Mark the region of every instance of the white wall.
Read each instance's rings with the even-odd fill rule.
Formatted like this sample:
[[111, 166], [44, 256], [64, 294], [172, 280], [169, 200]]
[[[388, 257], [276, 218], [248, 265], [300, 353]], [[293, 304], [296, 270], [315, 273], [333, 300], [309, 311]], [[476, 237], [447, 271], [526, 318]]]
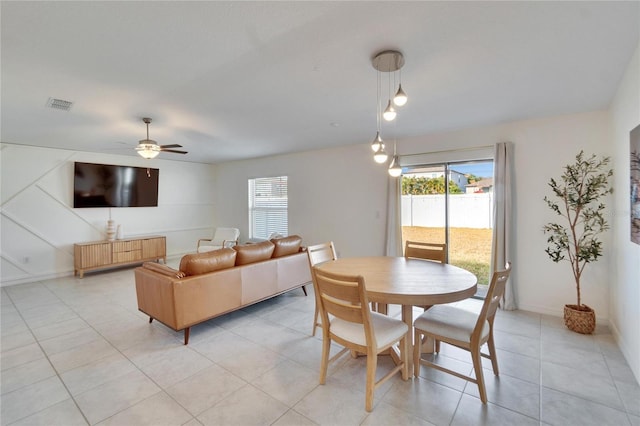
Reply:
[[636, 379], [640, 381], [640, 245], [630, 242], [630, 211], [630, 175], [629, 171], [630, 155], [630, 131], [640, 124], [640, 43], [632, 58], [612, 104], [611, 109], [612, 127], [614, 147], [613, 161], [616, 172], [615, 177], [616, 186], [613, 221], [614, 240], [614, 259], [611, 270], [610, 305], [611, 314], [610, 323], [619, 345], [635, 375]]
[[[397, 149], [401, 155], [430, 151], [434, 152], [489, 145], [504, 141], [511, 141], [514, 145], [516, 254], [513, 260], [513, 276], [516, 287], [516, 297], [519, 308], [540, 313], [561, 316], [564, 303], [576, 303], [576, 297], [574, 280], [568, 262], [554, 263], [545, 254], [546, 238], [541, 230], [544, 223], [557, 219], [542, 200], [550, 191], [547, 184], [550, 177], [559, 177], [563, 166], [571, 162], [580, 150], [599, 155], [611, 155], [608, 114], [603, 111], [516, 122], [441, 134], [436, 134], [404, 141]], [[611, 249], [610, 238], [608, 234], [603, 237], [605, 244], [605, 255], [596, 263], [589, 265], [582, 282], [582, 301], [595, 309], [599, 323], [608, 320], [608, 274]]]
[[317, 151], [226, 163], [217, 166], [217, 178], [220, 183], [216, 201], [216, 213], [220, 226], [235, 226], [241, 230], [241, 240], [248, 238], [248, 178], [288, 175], [289, 234], [300, 234], [305, 245], [315, 244], [332, 239], [340, 256], [378, 255], [384, 252], [384, 239], [387, 181], [385, 167], [373, 162], [371, 148], [367, 145], [357, 145]]
[[[122, 225], [124, 236], [163, 235], [167, 236], [167, 254], [172, 257], [195, 249], [199, 237], [211, 237], [213, 233], [215, 188], [214, 167], [210, 165], [155, 159], [150, 161], [130, 156], [112, 155], [33, 147], [10, 144], [0, 144], [1, 180], [1, 220], [0, 225], [1, 251], [0, 284], [4, 286], [73, 273], [73, 243], [103, 239], [109, 212], [116, 223]], [[93, 208], [73, 209], [73, 161], [139, 166], [150, 166], [159, 169], [159, 207], [137, 208]]]
[[[548, 191], [547, 183], [550, 177], [559, 176], [564, 165], [572, 161], [580, 150], [601, 155], [611, 155], [609, 117], [607, 112], [588, 113], [516, 122], [507, 124], [425, 136], [399, 141], [398, 152], [402, 155], [490, 145], [500, 141], [514, 142], [516, 183], [516, 218], [517, 252], [513, 260], [518, 304], [521, 309], [561, 316], [564, 304], [576, 302], [574, 281], [568, 263], [554, 264], [545, 254], [546, 240], [541, 229], [545, 222], [555, 219], [543, 200]], [[375, 164], [368, 143], [355, 146], [229, 163], [217, 166], [217, 179], [225, 184], [219, 189], [216, 212], [220, 222], [226, 226], [238, 226], [246, 238], [247, 222], [247, 179], [251, 177], [289, 175], [290, 233], [299, 233], [307, 245], [333, 239], [342, 256], [379, 255], [384, 254], [385, 240], [387, 177], [385, 167]], [[600, 322], [606, 322], [609, 316], [608, 289], [610, 284], [609, 265], [612, 247], [608, 234], [605, 238], [605, 253], [599, 262], [589, 265], [583, 283], [582, 300], [595, 309]]]

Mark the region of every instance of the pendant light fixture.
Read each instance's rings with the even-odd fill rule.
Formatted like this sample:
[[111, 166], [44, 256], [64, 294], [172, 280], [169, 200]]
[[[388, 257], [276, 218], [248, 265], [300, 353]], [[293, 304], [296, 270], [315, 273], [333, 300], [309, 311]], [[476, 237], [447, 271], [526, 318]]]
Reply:
[[391, 100], [389, 100], [386, 108], [383, 114], [383, 116], [386, 121], [393, 121], [396, 117], [397, 114], [391, 102]]
[[396, 151], [396, 145], [394, 142], [394, 152], [388, 171], [389, 175], [393, 177], [399, 177], [402, 173], [402, 167], [400, 166], [398, 157]]
[[[386, 109], [384, 111], [383, 116], [386, 121], [393, 121], [396, 117], [397, 113], [393, 106], [391, 98], [391, 73], [389, 73], [388, 78], [388, 90], [389, 98]], [[395, 77], [394, 79], [394, 85], [395, 83]], [[395, 76], [395, 71], [394, 73], [394, 78]]]
[[380, 145], [379, 149], [374, 153], [374, 161], [375, 161], [380, 164], [384, 163], [388, 160], [388, 155], [384, 149], [384, 145]]
[[393, 100], [395, 105], [398, 106], [403, 106], [407, 103], [408, 98], [406, 94], [403, 90], [401, 85], [400, 83], [398, 90], [395, 95]]
[[398, 70], [399, 76], [399, 83], [398, 90], [395, 95], [393, 99], [393, 103], [397, 106], [401, 107], [405, 105], [407, 103], [408, 99], [408, 98], [405, 92], [403, 91], [401, 83], [401, 69]]
[[[401, 106], [405, 104], [407, 100], [406, 93], [402, 90], [401, 83], [392, 100], [391, 73], [394, 73], [394, 87], [395, 85], [395, 72], [400, 70], [404, 64], [404, 57], [399, 51], [391, 50], [385, 50], [375, 55], [372, 59], [372, 65], [377, 71], [377, 98], [376, 113], [377, 129], [376, 136], [371, 144], [372, 149], [374, 152], [374, 160], [381, 164], [386, 162], [388, 158], [382, 138], [380, 125], [382, 117], [387, 121], [394, 121], [397, 115], [394, 105]], [[389, 96], [386, 108], [382, 112], [381, 95], [381, 73], [388, 73], [388, 92]], [[391, 165], [399, 164], [394, 145], [394, 155]], [[394, 166], [393, 173], [397, 172]], [[391, 167], [389, 173], [392, 174]]]
[[384, 143], [381, 137], [380, 132], [380, 107], [381, 109], [380, 100], [380, 74], [378, 71], [377, 76], [377, 93], [376, 116], [376, 128], [377, 130], [376, 135], [371, 144], [371, 147], [375, 154], [381, 147], [384, 149]]
[[382, 147], [384, 150], [384, 143], [380, 135], [380, 131], [376, 131], [376, 136], [372, 142], [371, 145], [373, 151], [376, 152]]
[[[378, 90], [380, 86], [380, 73], [388, 73], [389, 89], [389, 97], [387, 105], [382, 115], [386, 121], [392, 121], [396, 118], [397, 112], [394, 107], [394, 105], [400, 107], [406, 104], [408, 98], [401, 85], [401, 80], [393, 99], [391, 97], [391, 73], [394, 73], [394, 86], [395, 84], [395, 72], [400, 70], [404, 64], [404, 57], [399, 51], [391, 50], [387, 50], [376, 54], [372, 60], [372, 65], [378, 72]], [[379, 98], [377, 103], [380, 103]]]

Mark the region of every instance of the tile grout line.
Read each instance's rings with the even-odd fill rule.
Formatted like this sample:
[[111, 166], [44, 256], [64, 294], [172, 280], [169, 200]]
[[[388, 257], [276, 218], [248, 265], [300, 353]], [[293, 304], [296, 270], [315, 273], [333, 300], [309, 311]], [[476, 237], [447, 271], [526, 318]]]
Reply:
[[[27, 328], [33, 337], [35, 342], [38, 346], [44, 357], [51, 367], [59, 381], [62, 385], [78, 410], [78, 411], [89, 426], [91, 424], [88, 420], [84, 412], [82, 411], [74, 397], [71, 393], [58, 371], [51, 361], [48, 355], [42, 346], [39, 339], [35, 335], [32, 328], [24, 318], [20, 309], [16, 306], [14, 301], [9, 292], [6, 292], [14, 307]], [[42, 283], [38, 283], [58, 299], [58, 300], [71, 309], [58, 295], [53, 292]], [[16, 420], [17, 421], [24, 419], [41, 412], [57, 404], [56, 403]], [[82, 321], [86, 321], [82, 317]], [[77, 314], [73, 309], [72, 311]], [[19, 388], [21, 389], [27, 386]]]
[[[98, 423], [103, 422], [110, 418], [139, 404], [144, 401], [156, 396], [161, 393], [165, 393], [170, 398], [174, 401], [189, 414], [190, 414], [192, 418], [197, 420], [195, 416], [190, 413], [186, 408], [172, 397], [163, 387], [150, 377], [132, 360], [127, 356], [106, 337], [75, 310], [59, 297], [56, 293], [52, 292], [54, 294], [68, 307], [105, 341], [122, 356], [138, 371], [155, 385], [158, 387], [159, 391], [149, 396], [138, 401], [134, 404], [126, 407], [99, 421]], [[92, 425], [86, 418], [85, 414], [78, 405], [70, 391], [69, 392], [79, 410], [89, 425]], [[94, 389], [95, 389], [103, 384], [88, 389], [78, 395], [81, 395]], [[119, 305], [119, 306], [128, 311], [126, 307]], [[60, 376], [60, 380], [64, 383], [64, 382]], [[80, 368], [82, 365], [74, 368]], [[104, 359], [104, 357], [98, 359]]]

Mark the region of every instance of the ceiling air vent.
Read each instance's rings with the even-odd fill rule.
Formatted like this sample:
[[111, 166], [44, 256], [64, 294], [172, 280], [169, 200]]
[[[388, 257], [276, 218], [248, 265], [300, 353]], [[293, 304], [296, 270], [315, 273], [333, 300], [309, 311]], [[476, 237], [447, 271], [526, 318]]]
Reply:
[[46, 106], [51, 108], [65, 111], [69, 111], [71, 108], [74, 102], [53, 98], [49, 98], [46, 104]]

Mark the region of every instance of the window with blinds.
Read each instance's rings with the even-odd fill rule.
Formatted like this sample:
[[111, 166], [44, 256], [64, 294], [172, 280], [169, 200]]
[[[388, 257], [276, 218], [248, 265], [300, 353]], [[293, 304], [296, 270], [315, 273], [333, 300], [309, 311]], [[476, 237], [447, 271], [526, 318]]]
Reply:
[[287, 176], [280, 176], [278, 177], [256, 178], [248, 180], [249, 190], [249, 238], [266, 239], [274, 233], [278, 233], [284, 236], [288, 235], [288, 207], [287, 184]]

